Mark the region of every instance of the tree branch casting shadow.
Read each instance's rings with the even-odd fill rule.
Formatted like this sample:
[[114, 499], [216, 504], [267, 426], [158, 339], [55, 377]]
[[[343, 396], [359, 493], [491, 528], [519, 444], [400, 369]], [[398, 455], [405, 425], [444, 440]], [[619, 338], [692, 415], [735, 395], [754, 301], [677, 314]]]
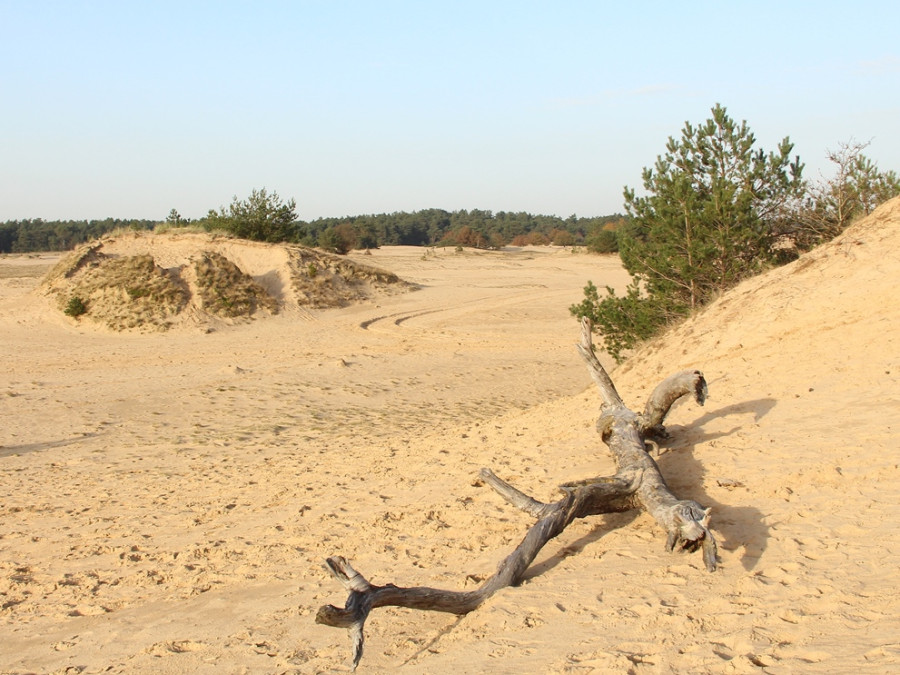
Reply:
[[672, 494], [646, 447], [650, 440], [668, 438], [663, 422], [674, 402], [690, 395], [701, 405], [706, 401], [707, 383], [699, 370], [682, 371], [666, 379], [652, 392], [642, 413], [635, 413], [626, 407], [594, 351], [590, 320], [583, 319], [578, 350], [599, 390], [602, 403], [597, 429], [613, 455], [617, 470], [614, 475], [565, 483], [560, 486], [562, 496], [557, 502], [543, 503], [523, 493], [487, 469], [481, 469], [481, 478], [511, 504], [535, 517], [536, 521], [517, 548], [500, 563], [496, 572], [474, 591], [454, 591], [424, 587], [378, 586], [371, 583], [340, 556], [327, 558], [327, 567], [349, 594], [344, 607], [326, 605], [317, 610], [316, 623], [349, 629], [352, 643], [352, 663], [354, 671], [363, 655], [364, 625], [370, 612], [377, 607], [394, 606], [464, 615], [474, 610], [500, 589], [520, 584], [540, 550], [576, 519], [600, 514], [624, 512], [639, 509], [648, 512], [667, 533], [666, 550], [701, 551], [706, 568], [711, 572], [717, 568], [717, 544], [709, 528], [710, 510], [691, 500], [680, 500]]

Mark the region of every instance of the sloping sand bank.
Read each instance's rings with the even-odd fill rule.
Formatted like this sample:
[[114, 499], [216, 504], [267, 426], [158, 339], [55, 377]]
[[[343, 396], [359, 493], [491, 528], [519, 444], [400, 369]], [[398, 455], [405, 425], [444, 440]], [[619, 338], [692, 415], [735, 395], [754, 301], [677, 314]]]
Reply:
[[[346, 599], [321, 564], [327, 555], [342, 554], [374, 582], [465, 588], [491, 572], [523, 535], [530, 521], [474, 480], [483, 465], [539, 498], [551, 499], [559, 482], [610, 472], [613, 466], [593, 428], [599, 400], [573, 347], [579, 328], [567, 312], [587, 280], [622, 288], [628, 279], [615, 260], [544, 249], [482, 253], [385, 248], [364, 259], [423, 288], [345, 308], [281, 316], [207, 333], [116, 334], [81, 328], [33, 293], [35, 259], [4, 259], [0, 265], [0, 334], [3, 338], [0, 535], [0, 672], [86, 672], [346, 672], [350, 647], [345, 632], [314, 624], [316, 607]], [[900, 415], [900, 299], [900, 200], [894, 200], [828, 246], [738, 288], [612, 373], [621, 394], [636, 406], [663, 376], [684, 367], [700, 367], [711, 384], [707, 406], [679, 405], [670, 418], [673, 441], [658, 461], [674, 492], [712, 507], [712, 527], [720, 541], [721, 569], [708, 575], [699, 557], [665, 554], [662, 534], [650, 517], [625, 514], [577, 522], [541, 553], [526, 584], [503, 591], [466, 618], [393, 609], [377, 610], [367, 622], [367, 648], [360, 671], [427, 673], [891, 672], [900, 666], [900, 530], [900, 471], [895, 447]]]

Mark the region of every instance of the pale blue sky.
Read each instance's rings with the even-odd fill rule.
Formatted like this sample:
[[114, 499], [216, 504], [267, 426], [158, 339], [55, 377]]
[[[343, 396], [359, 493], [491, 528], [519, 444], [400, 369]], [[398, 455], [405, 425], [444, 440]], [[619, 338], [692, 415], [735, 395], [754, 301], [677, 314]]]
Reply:
[[760, 147], [771, 150], [782, 137], [790, 135], [811, 179], [826, 168], [825, 151], [851, 139], [873, 142], [866, 152], [883, 169], [900, 169], [900, 5], [897, 1], [737, 2], [398, 1], [190, 2], [0, 0], [0, 219], [165, 218], [171, 208], [193, 219], [261, 186], [296, 201], [299, 218], [444, 208], [591, 216], [622, 211], [622, 186], [639, 186], [642, 167], [652, 165], [670, 135], [679, 135], [685, 121], [702, 122], [717, 101], [756, 133]]

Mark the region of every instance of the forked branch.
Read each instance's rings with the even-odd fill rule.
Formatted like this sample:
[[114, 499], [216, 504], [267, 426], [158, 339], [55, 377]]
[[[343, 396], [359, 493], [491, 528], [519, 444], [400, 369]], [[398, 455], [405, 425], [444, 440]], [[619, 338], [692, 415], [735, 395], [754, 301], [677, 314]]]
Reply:
[[562, 495], [559, 501], [544, 503], [518, 490], [487, 469], [481, 469], [481, 478], [507, 501], [537, 519], [516, 549], [501, 561], [495, 573], [473, 591], [454, 591], [423, 587], [378, 586], [371, 583], [339, 555], [327, 559], [327, 567], [350, 594], [344, 607], [322, 606], [317, 613], [316, 623], [349, 629], [353, 645], [353, 669], [357, 667], [363, 653], [364, 625], [369, 613], [377, 607], [394, 606], [464, 615], [472, 611], [500, 589], [519, 584], [540, 550], [577, 518], [642, 508], [652, 515], [667, 533], [666, 549], [694, 551], [702, 547], [705, 565], [710, 572], [716, 569], [716, 543], [709, 529], [709, 510], [691, 500], [679, 500], [670, 492], [655, 462], [645, 450], [645, 435], [666, 438], [663, 421], [676, 400], [690, 393], [701, 406], [706, 398], [706, 383], [700, 371], [683, 371], [663, 381], [650, 396], [643, 414], [636, 414], [626, 407], [594, 351], [589, 320], [583, 320], [581, 340], [578, 349], [599, 389], [603, 403], [597, 427], [616, 460], [616, 475], [566, 483], [560, 486]]

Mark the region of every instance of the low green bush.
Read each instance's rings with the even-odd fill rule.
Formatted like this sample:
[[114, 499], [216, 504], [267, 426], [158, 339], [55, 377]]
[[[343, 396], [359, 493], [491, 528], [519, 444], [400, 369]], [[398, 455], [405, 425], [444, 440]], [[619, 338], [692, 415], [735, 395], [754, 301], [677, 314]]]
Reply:
[[81, 316], [87, 312], [87, 307], [83, 299], [77, 296], [73, 296], [68, 302], [64, 310], [65, 314], [74, 318]]

